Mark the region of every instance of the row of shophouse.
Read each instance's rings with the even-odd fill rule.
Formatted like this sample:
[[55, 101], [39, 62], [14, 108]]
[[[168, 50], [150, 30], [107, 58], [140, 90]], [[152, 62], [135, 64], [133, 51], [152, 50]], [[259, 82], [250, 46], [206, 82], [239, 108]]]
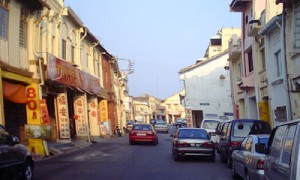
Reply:
[[127, 74], [119, 70], [117, 58], [111, 54], [102, 46], [100, 41], [94, 36], [70, 7], [65, 7], [63, 0], [44, 1], [40, 0], [0, 0], [0, 108], [0, 124], [20, 138], [22, 143], [28, 143], [30, 148], [36, 151], [44, 152], [42, 148], [43, 140], [49, 140], [61, 142], [71, 142], [73, 138], [81, 139], [90, 141], [94, 137], [113, 134], [116, 126], [125, 124], [126, 115], [124, 97], [128, 96], [127, 79]]
[[300, 44], [300, 30], [299, 26], [300, 22], [300, 0], [233, 0], [230, 4], [230, 11], [234, 12], [241, 13], [241, 28], [224, 28], [218, 31], [216, 35], [211, 37], [209, 45], [205, 54], [204, 58], [200, 59], [194, 64], [180, 70], [179, 74], [182, 81], [184, 91], [179, 94], [182, 98], [181, 102], [185, 108], [187, 118], [190, 126], [200, 127], [199, 126], [204, 118], [215, 118], [230, 119], [237, 118], [241, 119], [245, 118], [258, 119], [268, 121], [273, 127], [279, 123], [300, 118], [300, 110], [299, 106], [300, 98]]
[[241, 12], [242, 32], [241, 37], [236, 37], [231, 40], [229, 50], [229, 58], [231, 74], [231, 84], [232, 88], [233, 104], [236, 118], [255, 118], [268, 121], [273, 127], [279, 123], [289, 121], [295, 119], [300, 118], [300, 110], [299, 106], [300, 98], [300, 85], [299, 32], [300, 34], [299, 23], [300, 1], [296, 0], [273, 0], [259, 1], [251, 0], [247, 1], [233, 0], [230, 5], [231, 12]]

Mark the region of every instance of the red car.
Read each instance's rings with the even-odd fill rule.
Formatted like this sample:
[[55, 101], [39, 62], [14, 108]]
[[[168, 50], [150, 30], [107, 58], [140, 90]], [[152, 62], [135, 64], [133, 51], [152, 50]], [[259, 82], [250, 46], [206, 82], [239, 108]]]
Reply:
[[129, 133], [129, 143], [132, 145], [138, 142], [149, 142], [154, 144], [155, 145], [159, 144], [158, 143], [158, 139], [157, 134], [155, 130], [151, 124], [134, 124], [131, 131]]

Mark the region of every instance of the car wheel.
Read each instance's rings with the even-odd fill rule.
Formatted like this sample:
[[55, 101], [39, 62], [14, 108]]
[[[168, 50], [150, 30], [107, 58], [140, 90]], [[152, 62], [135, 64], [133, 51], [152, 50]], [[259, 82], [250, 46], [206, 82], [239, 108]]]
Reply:
[[28, 180], [32, 180], [33, 178], [33, 167], [32, 162], [31, 162], [27, 160], [24, 165], [23, 173], [22, 174], [23, 178], [22, 179]]
[[229, 156], [227, 159], [227, 166], [228, 168], [232, 168], [232, 164], [231, 159]]
[[235, 170], [233, 166], [232, 166], [231, 170], [232, 174], [232, 178], [235, 179], [239, 178], [238, 177], [238, 175]]

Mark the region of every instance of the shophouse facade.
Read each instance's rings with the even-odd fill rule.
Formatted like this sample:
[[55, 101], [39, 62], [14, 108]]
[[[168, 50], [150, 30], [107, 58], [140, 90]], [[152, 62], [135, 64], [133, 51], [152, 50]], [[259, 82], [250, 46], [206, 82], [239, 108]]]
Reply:
[[[299, 17], [300, 13], [300, 4], [298, 0], [289, 0], [291, 1], [283, 0], [276, 0], [276, 3], [283, 6], [281, 25], [281, 30], [282, 38], [284, 43], [282, 47], [283, 60], [286, 65], [286, 69], [287, 73], [286, 75], [288, 80], [287, 83], [287, 90], [289, 93], [289, 97], [290, 109], [286, 111], [290, 118], [287, 120], [300, 119], [300, 110], [299, 106], [300, 98], [300, 58], [299, 54], [300, 50], [300, 43], [299, 39], [300, 35], [299, 23], [300, 23]], [[274, 122], [277, 123], [279, 122]]]
[[150, 119], [151, 114], [149, 110], [149, 102], [147, 97], [132, 97], [132, 102], [133, 112], [134, 120], [135, 120], [139, 121], [137, 122], [150, 123]]
[[286, 75], [287, 73], [283, 59], [282, 48], [283, 50], [283, 35], [281, 32], [281, 18], [282, 6], [275, 3], [275, 1], [243, 1], [235, 0], [230, 3], [231, 11], [242, 13], [242, 38], [241, 55], [242, 67], [241, 76], [233, 77], [232, 82], [240, 78], [240, 82], [238, 84], [238, 88], [243, 91], [244, 104], [240, 107], [236, 104], [237, 109], [236, 114], [237, 117], [244, 113], [241, 107], [245, 107], [245, 118], [255, 118], [267, 121], [272, 125], [276, 125], [275, 121], [284, 121], [291, 118], [287, 114], [289, 107], [289, 97], [286, 85], [287, 79]]
[[[122, 107], [122, 100], [116, 101], [116, 96], [114, 84], [118, 84], [119, 79], [111, 74], [120, 74], [119, 70], [112, 55], [108, 52], [88, 29], [70, 7], [64, 7], [64, 0], [42, 1], [27, 1], [3, 0], [0, 5], [1, 12], [5, 21], [1, 21], [3, 29], [0, 39], [1, 49], [0, 62], [1, 83], [0, 87], [1, 97], [1, 117], [0, 122], [14, 134], [20, 138], [23, 143], [28, 143], [29, 148], [35, 153], [46, 155], [42, 145], [47, 141], [71, 142], [73, 138], [91, 142], [93, 138], [105, 135], [112, 135], [115, 131], [115, 125], [119, 123], [118, 114], [116, 106]], [[123, 95], [117, 98], [122, 99]]]
[[161, 104], [164, 108], [165, 106], [165, 118], [166, 122], [171, 124], [175, 122], [176, 119], [181, 118], [186, 118], [185, 108], [181, 103], [180, 93], [177, 93], [170, 96], [163, 100], [162, 104]]

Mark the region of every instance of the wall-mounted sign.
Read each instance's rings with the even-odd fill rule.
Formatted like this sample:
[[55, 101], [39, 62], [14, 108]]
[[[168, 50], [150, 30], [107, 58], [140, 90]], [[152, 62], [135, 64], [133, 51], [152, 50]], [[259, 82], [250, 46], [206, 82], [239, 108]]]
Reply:
[[100, 110], [100, 120], [103, 122], [108, 121], [108, 111], [107, 100], [103, 99], [104, 100], [101, 100], [99, 104]]
[[46, 139], [50, 140], [51, 138], [51, 128], [53, 128], [49, 125], [35, 125], [25, 124], [25, 138], [40, 139]]
[[207, 103], [200, 103], [201, 106], [209, 106], [211, 104]]
[[86, 112], [85, 100], [85, 96], [77, 96], [74, 102], [74, 111], [78, 118], [77, 118], [75, 122], [76, 122], [76, 132], [77, 136], [86, 136], [88, 135], [87, 130]]
[[38, 84], [31, 84], [26, 87], [27, 101], [26, 108], [27, 120], [28, 124], [41, 124], [40, 111], [40, 106], [38, 90]]
[[65, 93], [58, 93], [57, 96], [57, 106], [58, 114], [57, 112], [58, 118], [57, 117], [58, 125], [58, 130], [59, 138], [62, 139], [70, 139], [70, 132], [69, 119], [67, 99], [67, 94]]

